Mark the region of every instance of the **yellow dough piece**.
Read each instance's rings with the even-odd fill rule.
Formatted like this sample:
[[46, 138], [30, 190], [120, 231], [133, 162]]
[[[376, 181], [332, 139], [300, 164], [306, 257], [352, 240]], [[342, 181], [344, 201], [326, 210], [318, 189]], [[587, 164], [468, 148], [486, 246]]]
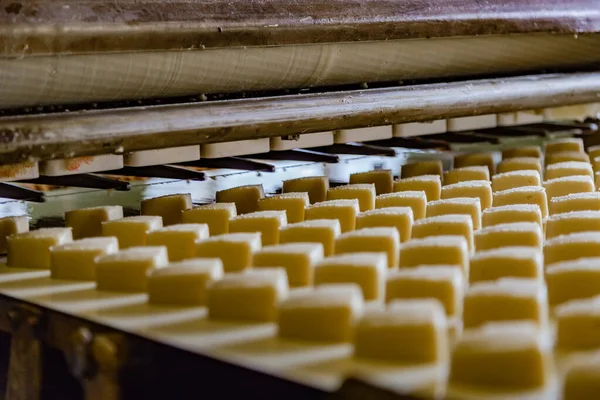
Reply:
[[258, 210], [263, 211], [278, 210], [286, 212], [287, 222], [290, 223], [302, 222], [305, 218], [305, 208], [310, 204], [308, 194], [305, 192], [291, 192], [260, 199], [258, 205]]
[[538, 172], [541, 177], [542, 171], [542, 163], [540, 158], [528, 157], [516, 157], [503, 160], [503, 161], [498, 164], [498, 173], [504, 173], [513, 171], [526, 170], [534, 170]]
[[72, 228], [73, 236], [74, 239], [79, 239], [102, 236], [102, 223], [106, 221], [121, 219], [123, 218], [123, 210], [122, 206], [102, 206], [100, 207], [95, 207], [78, 209], [66, 212], [65, 215], [65, 225]]
[[507, 148], [502, 151], [502, 159], [505, 160], [515, 158], [527, 157], [536, 158], [542, 158], [542, 152], [539, 146], [535, 145], [530, 145], [528, 146], [523, 146]]
[[570, 301], [562, 305], [558, 306], [555, 310], [557, 331], [556, 329], [556, 346], [562, 350], [573, 351], [590, 350], [600, 348], [600, 299], [596, 297], [587, 299]]
[[351, 232], [345, 233], [339, 236], [335, 242], [335, 254], [343, 254], [361, 252], [382, 252], [386, 253], [389, 268], [397, 267], [400, 243], [398, 231], [393, 227], [376, 227], [372, 228], [365, 228]]
[[495, 173], [495, 169], [494, 154], [490, 152], [483, 152], [481, 153], [471, 153], [459, 155], [455, 156], [454, 161], [454, 168], [461, 168], [471, 166], [487, 166], [491, 177]]
[[296, 192], [307, 192], [309, 196], [310, 202], [312, 204], [325, 201], [327, 196], [327, 192], [329, 188], [329, 179], [325, 176], [316, 176], [312, 177], [306, 177], [283, 181], [283, 193]]
[[212, 283], [208, 287], [208, 297], [207, 302], [209, 319], [263, 322], [274, 322], [277, 317], [277, 306], [279, 302], [287, 298], [289, 290], [287, 283], [287, 277], [283, 268], [262, 268], [241, 273], [225, 274], [223, 278]]
[[480, 200], [477, 198], [466, 197], [462, 198], [458, 197], [458, 198], [447, 199], [428, 202], [426, 216], [431, 217], [452, 214], [462, 214], [471, 216], [474, 231], [481, 228], [481, 209]]
[[20, 216], [14, 216], [4, 217], [0, 218], [0, 254], [7, 253], [7, 237], [14, 234], [23, 233], [29, 231], [29, 224], [28, 219], [26, 215]]
[[544, 262], [546, 266], [557, 262], [573, 260], [580, 258], [591, 257], [600, 257], [600, 232], [581, 232], [560, 236], [546, 241], [544, 247]]
[[408, 268], [392, 271], [388, 275], [386, 283], [386, 303], [396, 299], [425, 299], [429, 298], [438, 300], [443, 306], [446, 314], [450, 317], [462, 315], [462, 303], [464, 292], [464, 282], [462, 270], [456, 266], [430, 265], [424, 265], [414, 268]]
[[488, 322], [497, 321], [506, 321], [527, 320], [532, 321], [541, 326], [546, 326], [548, 320], [547, 297], [546, 287], [536, 279], [510, 278], [502, 278], [495, 281], [481, 282], [472, 285], [467, 292], [464, 299], [463, 321], [465, 329], [480, 326]]
[[469, 277], [470, 283], [489, 281], [493, 281], [506, 277], [539, 279], [543, 279], [543, 259], [541, 249], [536, 247], [515, 246], [513, 247], [505, 247], [489, 250], [476, 252], [470, 259], [470, 273]]
[[43, 228], [38, 230], [18, 233], [13, 234], [7, 237], [7, 266], [25, 268], [48, 269], [51, 267], [51, 261], [50, 250], [52, 246], [68, 243], [73, 241], [71, 228]]
[[600, 295], [600, 257], [580, 258], [576, 259], [557, 263], [546, 264], [546, 278], [548, 293], [549, 305], [554, 306], [572, 300], [592, 297]]
[[516, 188], [494, 193], [493, 196], [493, 207], [512, 205], [529, 204], [538, 206], [541, 212], [542, 218], [548, 217], [547, 197], [545, 188], [538, 186], [529, 186], [527, 187], [522, 187]]
[[551, 344], [540, 335], [537, 327], [533, 324], [521, 323], [502, 324], [492, 323], [479, 328], [465, 331], [452, 352], [449, 383], [451, 388], [465, 388], [496, 392], [506, 391], [510, 393], [516, 391], [527, 391], [544, 388], [551, 379]]
[[132, 216], [117, 220], [107, 221], [102, 223], [102, 236], [117, 237], [120, 249], [125, 249], [130, 247], [145, 246], [147, 243], [147, 236], [149, 232], [163, 227], [161, 216]]
[[542, 249], [543, 243], [543, 236], [541, 228], [537, 223], [527, 222], [512, 223], [500, 224], [484, 228], [474, 233], [474, 238], [475, 248], [477, 251], [488, 250], [505, 247], [520, 246], [528, 246]]
[[357, 324], [354, 339], [354, 356], [358, 358], [413, 364], [435, 363], [448, 359], [449, 345], [448, 347], [447, 320], [442, 307], [437, 301], [429, 300], [397, 300], [388, 305], [387, 309], [383, 311], [378, 310], [365, 313]]
[[207, 304], [207, 286], [223, 277], [223, 266], [221, 261], [216, 258], [196, 258], [169, 264], [166, 268], [161, 268], [153, 271], [148, 278], [148, 287], [149, 303], [159, 305], [190, 306], [203, 306]]
[[484, 210], [492, 206], [492, 189], [489, 181], [467, 181], [445, 186], [441, 189], [441, 199], [469, 197], [479, 198], [481, 205], [481, 209]]
[[353, 184], [351, 185], [346, 185], [330, 188], [327, 193], [327, 200], [331, 201], [347, 199], [358, 199], [360, 211], [367, 211], [375, 208], [375, 198], [376, 196], [374, 184]]
[[469, 250], [473, 250], [473, 224], [470, 215], [452, 214], [433, 217], [430, 217], [417, 221], [413, 224], [412, 235], [412, 239], [423, 239], [431, 236], [450, 235], [459, 235], [464, 237], [468, 244]]
[[393, 207], [410, 207], [412, 210], [414, 220], [425, 218], [426, 213], [427, 197], [425, 191], [403, 191], [380, 195], [376, 197], [376, 209], [379, 209]]
[[293, 293], [280, 304], [278, 311], [278, 335], [282, 338], [296, 340], [331, 342], [351, 342], [355, 324], [363, 313], [364, 302], [360, 286], [353, 284], [333, 284], [331, 285], [322, 285], [310, 290]]
[[399, 266], [402, 268], [415, 267], [422, 265], [457, 265], [466, 277], [468, 275], [469, 263], [469, 251], [467, 242], [463, 236], [432, 236], [425, 239], [412, 239], [401, 246]]
[[557, 153], [546, 154], [545, 161], [546, 167], [552, 164], [568, 162], [581, 162], [590, 163], [589, 156], [584, 152], [555, 152]]
[[393, 176], [391, 170], [385, 170], [375, 170], [364, 172], [354, 173], [350, 175], [349, 184], [374, 184], [377, 196], [378, 195], [392, 192], [393, 184]]
[[280, 229], [280, 244], [297, 242], [306, 243], [320, 243], [323, 247], [325, 257], [334, 254], [334, 247], [335, 239], [341, 234], [340, 222], [336, 219], [317, 219], [298, 223], [287, 225]]
[[162, 217], [163, 225], [167, 226], [181, 223], [181, 218], [182, 211], [187, 210], [192, 208], [192, 203], [191, 196], [188, 192], [187, 194], [175, 194], [142, 200], [141, 205], [141, 215], [154, 216], [158, 216]]
[[558, 178], [544, 181], [543, 185], [546, 190], [548, 200], [550, 201], [555, 197], [563, 196], [575, 193], [594, 192], [595, 190], [594, 180], [588, 176], [568, 176], [566, 177]]
[[551, 164], [547, 167], [545, 175], [545, 179], [547, 180], [569, 176], [587, 175], [594, 180], [594, 173], [592, 167], [589, 163], [583, 162], [566, 162], [562, 163]]
[[252, 264], [253, 268], [272, 267], [283, 267], [286, 271], [289, 286], [293, 287], [312, 286], [314, 278], [314, 265], [323, 259], [324, 255], [323, 246], [321, 243], [300, 243], [290, 243], [264, 247], [253, 254]]
[[560, 152], [584, 152], [584, 144], [582, 138], [561, 138], [559, 139], [555, 139], [546, 143], [545, 146], [545, 153], [550, 154]]
[[600, 211], [575, 211], [566, 213], [552, 215], [547, 219], [546, 228], [546, 239], [551, 239], [557, 236], [580, 232], [593, 231], [600, 231]]
[[356, 229], [380, 227], [395, 227], [399, 235], [400, 242], [405, 242], [411, 238], [412, 226], [414, 221], [412, 209], [409, 207], [388, 207], [359, 213], [356, 218]]
[[462, 182], [469, 181], [490, 180], [490, 175], [488, 167], [484, 166], [472, 166], [468, 167], [457, 168], [453, 169], [444, 173], [444, 179], [443, 181], [444, 185], [449, 185]]
[[580, 355], [576, 359], [571, 359], [566, 369], [561, 400], [570, 400], [593, 399], [600, 393], [600, 353], [595, 352]]
[[257, 251], [261, 248], [261, 234], [257, 232], [252, 233], [233, 233], [209, 237], [196, 243], [196, 257], [207, 258], [217, 258], [221, 259], [225, 272], [238, 272], [246, 269], [251, 266], [252, 258], [253, 253]]
[[529, 186], [541, 186], [541, 179], [539, 173], [533, 170], [522, 170], [520, 171], [514, 171], [497, 174], [492, 178], [492, 188], [493, 192], [497, 192], [520, 187]]
[[600, 211], [600, 192], [588, 192], [586, 193], [577, 193], [564, 196], [555, 197], [550, 201], [549, 206], [550, 215], [558, 214], [577, 211]]
[[96, 238], [88, 238], [58, 245], [51, 247], [50, 252], [50, 260], [51, 277], [55, 279], [60, 279], [86, 281], [95, 281], [96, 277], [96, 268], [95, 259], [100, 256], [116, 253], [119, 249], [116, 237], [98, 237]]
[[255, 232], [261, 232], [262, 245], [271, 245], [279, 243], [279, 229], [287, 224], [286, 211], [257, 211], [259, 212], [250, 213], [238, 216], [231, 219], [229, 225], [229, 231], [232, 233]]
[[314, 281], [315, 285], [335, 283], [355, 283], [360, 286], [365, 300], [383, 300], [385, 289], [385, 279], [387, 267], [387, 258], [385, 253], [375, 253], [364, 252], [360, 253], [355, 253], [331, 256], [317, 263], [314, 269]]
[[189, 224], [207, 224], [209, 228], [209, 235], [217, 235], [229, 233], [229, 220], [237, 215], [235, 203], [214, 203], [196, 207], [182, 212], [182, 223]]
[[438, 200], [440, 199], [441, 189], [441, 180], [439, 175], [423, 175], [410, 178], [401, 179], [394, 182], [393, 190], [394, 192], [413, 191], [424, 191], [426, 195], [427, 201]]
[[168, 264], [167, 249], [162, 246], [157, 247], [134, 247], [111, 254], [109, 254], [96, 258], [96, 282], [98, 290], [106, 291], [129, 292], [147, 292], [148, 286], [148, 275], [155, 269], [166, 267]]
[[401, 178], [407, 178], [426, 175], [436, 175], [443, 176], [443, 166], [441, 160], [427, 160], [425, 161], [419, 161], [406, 164], [402, 165], [401, 170]]
[[527, 222], [533, 222], [538, 224], [542, 229], [543, 225], [543, 220], [540, 208], [538, 205], [532, 204], [513, 204], [515, 205], [496, 206], [489, 208], [482, 213], [482, 224], [483, 228], [506, 223]]
[[148, 233], [147, 238], [147, 246], [164, 246], [167, 248], [169, 261], [173, 262], [196, 257], [196, 242], [209, 237], [209, 229], [207, 224], [177, 224], [155, 230]]
[[339, 221], [342, 233], [354, 230], [356, 218], [359, 212], [359, 202], [355, 199], [349, 199], [345, 200], [336, 200], [326, 201], [314, 204], [306, 208], [305, 213], [305, 220], [328, 219], [335, 219]]
[[236, 187], [219, 191], [216, 192], [216, 203], [234, 203], [238, 214], [245, 214], [258, 211], [258, 203], [260, 199], [264, 197], [264, 190], [262, 184], [256, 185], [248, 185]]
[[592, 160], [596, 158], [596, 157], [600, 157], [600, 145], [596, 145], [594, 146], [590, 146], [587, 150], [588, 155], [589, 155]]

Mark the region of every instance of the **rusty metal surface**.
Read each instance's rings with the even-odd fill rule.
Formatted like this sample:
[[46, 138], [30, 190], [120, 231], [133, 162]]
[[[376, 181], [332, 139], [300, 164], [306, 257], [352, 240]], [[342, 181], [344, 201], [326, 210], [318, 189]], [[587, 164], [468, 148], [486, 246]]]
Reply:
[[530, 109], [598, 101], [600, 94], [600, 72], [590, 73], [556, 74], [462, 82], [315, 94], [135, 108], [0, 118], [0, 158], [4, 164], [28, 159], [46, 159], [179, 146], [325, 131], [337, 129], [382, 125]]
[[587, 33], [600, 31], [600, 7], [596, 0], [465, 0], [319, 0], [305, 1], [283, 0], [69, 0], [5, 0], [0, 3], [0, 54], [4, 56], [25, 56], [33, 54], [43, 54], [145, 50], [188, 49], [241, 46], [256, 46], [357, 41], [372, 41], [398, 39], [547, 32], [562, 33]]

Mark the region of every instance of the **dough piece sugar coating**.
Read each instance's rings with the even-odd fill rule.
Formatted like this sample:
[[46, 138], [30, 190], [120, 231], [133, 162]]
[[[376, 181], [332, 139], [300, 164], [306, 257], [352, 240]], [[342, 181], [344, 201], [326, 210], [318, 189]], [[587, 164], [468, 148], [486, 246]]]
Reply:
[[557, 328], [556, 333], [556, 346], [562, 350], [571, 351], [592, 350], [600, 347], [600, 307], [599, 298], [596, 297], [587, 299], [570, 301], [559, 306], [555, 309], [556, 323]]
[[401, 178], [407, 178], [426, 175], [436, 175], [443, 176], [443, 166], [441, 160], [425, 160], [423, 161], [418, 161], [402, 165], [401, 170]]
[[221, 261], [216, 258], [196, 258], [174, 263], [170, 263], [167, 267], [153, 270], [148, 279], [148, 300], [150, 304], [163, 305], [188, 306], [204, 306], [207, 302], [207, 286], [223, 277], [223, 266]]
[[547, 197], [545, 188], [538, 186], [530, 186], [526, 187], [522, 187], [516, 188], [494, 193], [493, 196], [493, 207], [512, 205], [528, 204], [537, 205], [540, 209], [543, 218], [548, 217]]
[[541, 179], [539, 173], [533, 170], [522, 170], [520, 171], [514, 171], [497, 174], [492, 178], [492, 188], [493, 192], [496, 192], [526, 186], [541, 186]]
[[547, 219], [546, 226], [546, 239], [551, 239], [557, 236], [580, 232], [593, 231], [600, 231], [600, 211], [575, 211], [566, 213], [552, 215]]
[[513, 247], [503, 247], [490, 250], [476, 252], [470, 259], [470, 273], [469, 277], [470, 283], [489, 281], [493, 281], [506, 277], [539, 279], [543, 279], [543, 259], [541, 249], [536, 247], [515, 246]]
[[504, 247], [521, 246], [528, 246], [542, 249], [543, 243], [543, 236], [541, 228], [537, 223], [525, 222], [519, 222], [517, 223], [509, 223], [496, 225], [484, 228], [474, 233], [475, 248], [477, 251], [488, 250]]
[[485, 180], [489, 181], [490, 177], [489, 168], [486, 166], [471, 166], [469, 167], [455, 168], [444, 173], [444, 179], [443, 181], [444, 185], [449, 185], [467, 181], [474, 181]]
[[549, 207], [550, 215], [558, 214], [577, 211], [600, 211], [600, 192], [588, 192], [586, 193], [577, 193], [563, 196], [555, 197], [549, 202]]
[[495, 171], [495, 167], [494, 154], [491, 152], [483, 152], [479, 153], [471, 153], [459, 155], [455, 156], [454, 161], [454, 168], [461, 168], [471, 166], [486, 166], [489, 170], [490, 176], [494, 175]]
[[279, 229], [287, 224], [286, 211], [257, 211], [257, 212], [240, 215], [231, 219], [229, 225], [229, 231], [232, 233], [261, 232], [262, 245], [271, 245], [279, 243]]
[[358, 199], [360, 211], [367, 211], [375, 208], [375, 198], [376, 196], [374, 184], [352, 184], [350, 185], [346, 185], [330, 188], [327, 193], [327, 200], [332, 201], [346, 199]]
[[597, 351], [590, 354], [581, 355], [574, 359], [569, 360], [564, 379], [563, 390], [561, 400], [570, 400], [593, 399], [600, 393], [600, 355]]
[[168, 265], [167, 248], [162, 246], [154, 247], [134, 247], [114, 253], [101, 256], [96, 259], [96, 285], [98, 290], [106, 291], [129, 292], [147, 292], [148, 286], [148, 275], [155, 269], [166, 267]]
[[393, 184], [393, 176], [391, 170], [375, 170], [364, 172], [354, 173], [350, 175], [349, 184], [374, 184], [376, 193], [378, 195], [392, 192]]
[[477, 198], [466, 197], [462, 198], [458, 197], [458, 198], [447, 199], [429, 202], [427, 205], [426, 217], [431, 217], [452, 214], [462, 214], [471, 216], [474, 231], [481, 228], [481, 209], [480, 200]]
[[560, 152], [584, 152], [584, 146], [583, 139], [579, 138], [561, 138], [559, 139], [555, 139], [550, 141], [545, 144], [545, 153], [550, 154]]
[[489, 181], [467, 181], [445, 186], [441, 189], [441, 199], [469, 197], [479, 198], [481, 205], [481, 209], [484, 210], [492, 206], [492, 189]]
[[422, 265], [457, 265], [466, 277], [468, 275], [469, 263], [469, 251], [466, 239], [462, 236], [431, 236], [424, 239], [412, 239], [401, 246], [400, 251], [400, 259], [399, 264], [400, 268], [415, 267]]
[[341, 231], [340, 222], [336, 219], [317, 219], [300, 223], [290, 224], [280, 228], [280, 244], [301, 242], [308, 243], [320, 243], [323, 247], [325, 257], [334, 254], [334, 245], [336, 237], [340, 235]]
[[326, 201], [314, 204], [306, 208], [305, 213], [305, 220], [326, 219], [335, 219], [339, 221], [342, 233], [354, 230], [356, 218], [359, 212], [359, 203], [357, 199], [346, 199], [342, 200], [334, 200]]
[[508, 321], [527, 320], [532, 321], [541, 326], [545, 326], [548, 322], [547, 295], [546, 289], [540, 280], [516, 278], [502, 278], [495, 281], [481, 282], [472, 285], [467, 292], [464, 299], [463, 321], [465, 329], [480, 326], [488, 322], [497, 321]]
[[387, 259], [385, 253], [376, 253], [362, 252], [331, 256], [317, 263], [314, 269], [314, 281], [315, 285], [338, 283], [355, 283], [360, 286], [365, 300], [383, 300], [385, 289], [385, 279], [387, 267]]
[[181, 223], [181, 218], [182, 211], [187, 210], [192, 208], [191, 194], [187, 193], [185, 194], [174, 194], [142, 200], [141, 205], [141, 215], [158, 216], [162, 217], [163, 225], [167, 226]]
[[61, 176], [87, 173], [104, 171], [117, 170], [123, 168], [124, 164], [124, 156], [115, 154], [105, 154], [101, 155], [76, 157], [74, 158], [56, 159], [39, 162], [39, 171], [40, 175], [51, 176]]
[[221, 279], [213, 282], [208, 286], [207, 306], [209, 318], [220, 320], [230, 320], [264, 322], [271, 322], [277, 319], [277, 306], [279, 302], [287, 298], [289, 290], [287, 283], [287, 277], [283, 268], [265, 268], [241, 273], [227, 274]]
[[463, 117], [451, 118], [447, 120], [447, 129], [449, 132], [453, 132], [475, 130], [481, 129], [492, 128], [496, 127], [496, 114], [487, 114], [483, 115], [471, 116]]
[[65, 213], [65, 226], [73, 228], [73, 239], [79, 239], [102, 236], [102, 223], [106, 221], [121, 219], [123, 218], [123, 210], [122, 206], [102, 206], [100, 207], [95, 207], [72, 210]]
[[305, 192], [292, 192], [288, 193], [285, 193], [260, 199], [258, 203], [258, 211], [267, 211], [278, 210], [286, 212], [287, 222], [290, 223], [303, 222], [305, 218], [305, 208], [310, 204], [308, 194]]
[[401, 179], [394, 182], [393, 191], [395, 192], [410, 191], [425, 191], [427, 201], [438, 200], [440, 199], [441, 189], [441, 179], [439, 175], [423, 175], [414, 177]]
[[594, 172], [591, 165], [585, 162], [566, 162], [560, 163], [552, 164], [547, 167], [545, 175], [545, 179], [547, 180], [569, 176], [587, 175], [594, 180]]
[[310, 290], [293, 293], [280, 304], [278, 311], [278, 336], [285, 339], [312, 341], [331, 342], [351, 342], [355, 324], [364, 311], [364, 301], [360, 287], [355, 284], [332, 284], [330, 285], [322, 285]]
[[393, 137], [404, 137], [419, 136], [438, 133], [445, 133], [447, 130], [447, 122], [444, 118], [443, 120], [436, 120], [432, 121], [418, 122], [399, 124], [393, 126]]
[[413, 364], [437, 363], [448, 359], [448, 326], [446, 317], [440, 304], [432, 299], [422, 300], [397, 300], [389, 304], [386, 310], [382, 311], [377, 310], [365, 313], [356, 326], [354, 338], [354, 356], [358, 358]]
[[600, 232], [581, 232], [560, 236], [546, 241], [544, 247], [544, 262], [546, 266], [557, 262], [574, 260], [579, 258], [600, 257]]
[[314, 278], [314, 265], [318, 262], [322, 260], [324, 256], [323, 247], [321, 243], [290, 243], [264, 247], [253, 254], [252, 264], [253, 268], [272, 267], [280, 267], [285, 268], [289, 286], [294, 287], [312, 286]]
[[147, 245], [152, 246], [164, 246], [167, 248], [169, 261], [173, 262], [196, 257], [196, 242], [205, 239], [209, 237], [209, 229], [207, 224], [178, 224], [162, 228], [152, 231], [147, 234]]
[[437, 299], [443, 306], [447, 317], [462, 316], [462, 303], [464, 292], [464, 282], [463, 273], [460, 268], [451, 265], [447, 266], [441, 265], [422, 265], [415, 268], [407, 268], [391, 271], [388, 275], [386, 282], [386, 303], [398, 299]]
[[498, 165], [498, 173], [504, 173], [513, 171], [526, 170], [534, 170], [538, 172], [541, 177], [542, 173], [542, 162], [540, 158], [532, 157], [516, 157], [503, 160]]
[[600, 257], [592, 257], [588, 258], [580, 258], [573, 260], [550, 264], [546, 264], [546, 280], [548, 291], [548, 295], [549, 305], [554, 306], [572, 300], [594, 297], [600, 295]]
[[581, 162], [590, 163], [589, 156], [584, 152], [557, 152], [549, 154], [547, 153], [545, 157], [545, 163], [547, 167], [552, 164], [568, 162]]
[[316, 176], [312, 177], [304, 177], [283, 181], [283, 193], [296, 192], [308, 192], [310, 203], [312, 204], [325, 201], [327, 197], [327, 192], [329, 188], [329, 179], [325, 176]]
[[536, 158], [542, 158], [542, 152], [539, 146], [535, 145], [530, 145], [528, 146], [521, 146], [517, 147], [505, 148], [502, 152], [502, 159], [505, 160], [515, 158], [527, 157]]
[[388, 139], [392, 137], [392, 126], [371, 126], [371, 127], [348, 129], [341, 129], [334, 132], [334, 143], [344, 143], [360, 141], [361, 142]]
[[237, 272], [245, 270], [251, 266], [253, 253], [259, 250], [262, 246], [260, 233], [255, 232], [253, 233], [232, 233], [214, 236], [207, 238], [196, 243], [196, 257], [205, 258], [220, 258], [225, 272]]
[[575, 193], [594, 192], [595, 190], [595, 185], [593, 179], [588, 176], [568, 176], [566, 177], [558, 178], [544, 181], [543, 185], [546, 190], [548, 200], [550, 201], [555, 197], [563, 196]]
[[7, 237], [7, 266], [14, 267], [44, 269], [50, 269], [51, 265], [50, 248], [57, 245], [72, 242], [72, 232], [71, 228], [42, 228], [34, 231], [16, 233]]
[[240, 140], [225, 142], [203, 144], [200, 148], [200, 152], [201, 158], [205, 158], [209, 159], [229, 157], [244, 155], [266, 153], [270, 151], [270, 142], [269, 138], [262, 138], [260, 139]]
[[345, 233], [336, 238], [335, 245], [335, 254], [343, 254], [361, 252], [384, 252], [387, 256], [387, 264], [389, 268], [397, 267], [400, 243], [398, 231], [393, 227], [376, 227], [374, 228], [365, 228], [351, 232]]
[[274, 137], [270, 137], [270, 151], [282, 151], [296, 149], [312, 148], [314, 147], [329, 146], [334, 144], [334, 133], [331, 131], [327, 131], [323, 132], [320, 132], [304, 134], [297, 136], [292, 139], [288, 136]]
[[484, 228], [501, 224], [523, 222], [532, 222], [537, 223], [541, 228], [543, 225], [543, 220], [541, 211], [539, 205], [529, 204], [513, 204], [515, 205], [496, 206], [489, 208], [482, 213], [482, 225]]
[[551, 345], [539, 334], [538, 329], [534, 324], [520, 323], [508, 323], [500, 325], [493, 323], [480, 328], [465, 331], [452, 352], [449, 383], [451, 387], [460, 388], [475, 388], [483, 390], [504, 391], [508, 392], [540, 389], [546, 386], [551, 378]]
[[54, 246], [50, 248], [50, 263], [51, 277], [54, 279], [60, 279], [84, 281], [95, 281], [96, 277], [96, 266], [95, 261], [97, 257], [115, 253], [119, 250], [118, 241], [115, 237], [97, 237], [83, 239]]
[[258, 200], [264, 197], [264, 190], [262, 184], [256, 185], [248, 185], [235, 187], [219, 191], [216, 192], [216, 203], [234, 203], [238, 214], [245, 214], [257, 211], [258, 209]]
[[412, 237], [414, 239], [423, 239], [431, 236], [450, 235], [459, 235], [464, 237], [469, 247], [469, 251], [473, 249], [473, 224], [470, 216], [461, 214], [449, 214], [434, 217], [430, 217], [417, 221], [413, 224]]
[[0, 254], [7, 253], [7, 237], [14, 234], [23, 233], [29, 231], [29, 224], [28, 219], [26, 215], [20, 216], [14, 216], [4, 217], [0, 218]]
[[397, 231], [401, 242], [405, 242], [411, 238], [412, 226], [414, 221], [412, 209], [409, 207], [388, 207], [359, 213], [356, 218], [356, 229], [380, 227], [394, 227]]
[[116, 220], [108, 221], [102, 223], [102, 236], [117, 237], [120, 249], [125, 249], [131, 247], [145, 246], [147, 243], [147, 236], [149, 232], [163, 227], [161, 216], [133, 216]]
[[190, 161], [195, 161], [200, 159], [200, 145], [192, 145], [190, 146], [173, 147], [164, 149], [157, 149], [138, 151], [127, 153], [124, 156], [124, 165], [127, 166], [139, 167], [148, 166], [170, 164], [185, 162]]
[[425, 218], [426, 213], [427, 197], [425, 191], [401, 191], [392, 193], [380, 195], [376, 197], [376, 209], [379, 209], [393, 207], [410, 207], [412, 210], [414, 220]]
[[199, 206], [182, 212], [182, 223], [187, 224], [207, 224], [209, 229], [209, 234], [214, 236], [222, 234], [229, 233], [229, 220], [237, 215], [235, 203], [214, 203], [210, 204]]

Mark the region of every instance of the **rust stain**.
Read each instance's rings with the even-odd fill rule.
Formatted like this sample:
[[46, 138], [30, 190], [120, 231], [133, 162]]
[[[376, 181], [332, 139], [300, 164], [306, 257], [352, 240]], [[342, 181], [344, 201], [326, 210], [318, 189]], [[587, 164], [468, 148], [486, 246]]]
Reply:
[[0, 177], [5, 178], [11, 178], [15, 177], [24, 172], [28, 169], [34, 166], [34, 162], [27, 162], [18, 164], [0, 165]]
[[69, 171], [74, 171], [78, 169], [83, 165], [87, 165], [91, 164], [94, 160], [95, 156], [82, 156], [84, 157], [71, 158], [73, 159], [66, 160], [66, 169]]

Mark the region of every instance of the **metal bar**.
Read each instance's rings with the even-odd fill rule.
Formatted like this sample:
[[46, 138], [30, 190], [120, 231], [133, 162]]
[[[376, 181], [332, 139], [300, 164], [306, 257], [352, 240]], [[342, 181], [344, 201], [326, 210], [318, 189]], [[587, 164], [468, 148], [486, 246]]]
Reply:
[[38, 191], [29, 189], [16, 185], [8, 183], [0, 182], [0, 198], [7, 198], [16, 200], [20, 200], [36, 202], [44, 202], [44, 196], [43, 192]]
[[271, 164], [265, 163], [247, 159], [238, 157], [224, 157], [226, 158], [204, 159], [180, 163], [177, 165], [207, 168], [222, 168], [254, 171], [275, 172], [275, 167]]
[[253, 154], [251, 158], [271, 160], [282, 160], [301, 161], [314, 162], [337, 163], [339, 162], [339, 157], [335, 155], [325, 153], [308, 149], [291, 149], [293, 150], [273, 151], [268, 153], [258, 154]]
[[115, 179], [111, 179], [91, 174], [74, 174], [76, 175], [54, 176], [41, 176], [35, 179], [19, 181], [23, 183], [49, 185], [58, 186], [75, 187], [101, 189], [113, 189], [121, 191], [126, 191], [130, 189], [129, 183], [121, 181]]
[[480, 80], [318, 94], [283, 96], [266, 98], [83, 112], [70, 114], [0, 118], [0, 158], [3, 163], [14, 163], [30, 158], [37, 159], [60, 158], [157, 148], [261, 138], [286, 134], [307, 133], [381, 125], [496, 113], [590, 102], [597, 102], [600, 95], [600, 72], [585, 73], [551, 74], [511, 78]]
[[316, 147], [315, 150], [327, 153], [338, 154], [342, 154], [374, 156], [384, 156], [395, 157], [396, 153], [394, 149], [387, 147], [372, 145], [361, 143], [347, 143], [343, 144], [335, 144], [328, 146]]
[[129, 176], [155, 178], [181, 179], [201, 181], [205, 179], [204, 173], [199, 171], [194, 171], [189, 169], [168, 165], [155, 165], [157, 166], [135, 167], [125, 167], [118, 170], [104, 171], [103, 174], [118, 176]]

